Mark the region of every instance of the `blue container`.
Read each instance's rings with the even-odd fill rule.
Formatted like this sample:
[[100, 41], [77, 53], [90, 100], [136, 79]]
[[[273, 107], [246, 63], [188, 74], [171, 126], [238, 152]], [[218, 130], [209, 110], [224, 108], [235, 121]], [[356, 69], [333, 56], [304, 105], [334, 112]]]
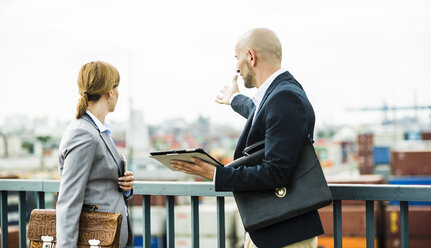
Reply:
[[[153, 236], [151, 238], [151, 248], [162, 248], [166, 247], [165, 237], [161, 237]], [[142, 248], [143, 246], [143, 237], [141, 236], [134, 236], [134, 242], [133, 247], [136, 248]]]
[[[396, 185], [431, 185], [431, 176], [409, 176], [407, 177], [393, 177], [389, 179], [389, 184]], [[431, 202], [409, 202], [409, 205], [431, 205]], [[392, 201], [388, 203], [391, 205], [399, 205], [399, 201]]]
[[407, 133], [406, 131], [404, 135], [405, 140], [421, 140], [421, 133], [418, 131], [407, 131]]
[[390, 148], [386, 146], [375, 146], [373, 149], [374, 164], [390, 164], [391, 157], [390, 154]]

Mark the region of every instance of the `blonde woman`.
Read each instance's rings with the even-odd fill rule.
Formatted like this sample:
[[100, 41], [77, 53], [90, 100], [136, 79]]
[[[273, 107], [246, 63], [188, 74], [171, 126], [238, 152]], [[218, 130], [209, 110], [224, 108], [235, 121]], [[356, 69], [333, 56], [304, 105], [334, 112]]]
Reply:
[[57, 208], [57, 221], [56, 225], [57, 239], [57, 247], [65, 248], [77, 246], [79, 226], [79, 218], [84, 205], [97, 205], [97, 211], [104, 212], [114, 212], [123, 214], [120, 238], [120, 247], [131, 246], [133, 241], [126, 200], [132, 198], [134, 178], [133, 173], [125, 170], [125, 162], [118, 152], [112, 139], [109, 127], [105, 121], [107, 114], [115, 110], [119, 94], [118, 89], [120, 77], [118, 72], [112, 65], [99, 61], [83, 64], [78, 77], [78, 85], [80, 97], [77, 109], [76, 120], [72, 121], [64, 132], [59, 149], [59, 171], [61, 179]]

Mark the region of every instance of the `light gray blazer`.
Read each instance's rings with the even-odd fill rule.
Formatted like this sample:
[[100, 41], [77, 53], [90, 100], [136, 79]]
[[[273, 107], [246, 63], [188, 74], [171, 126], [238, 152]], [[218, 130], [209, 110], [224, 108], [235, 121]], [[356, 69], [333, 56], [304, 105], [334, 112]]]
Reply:
[[120, 247], [125, 247], [128, 240], [129, 231], [131, 231], [130, 222], [126, 216], [126, 204], [124, 195], [119, 190], [118, 179], [120, 175], [124, 175], [124, 164], [112, 140], [106, 132], [100, 133], [98, 128], [86, 113], [82, 118], [73, 121], [69, 124], [64, 133], [59, 148], [59, 171], [61, 180], [57, 205], [57, 220], [56, 224], [57, 240], [57, 247], [61, 248], [76, 247], [77, 243], [79, 226], [79, 219], [82, 209], [83, 204], [94, 204], [100, 208], [95, 211], [121, 213], [123, 217], [121, 228]]

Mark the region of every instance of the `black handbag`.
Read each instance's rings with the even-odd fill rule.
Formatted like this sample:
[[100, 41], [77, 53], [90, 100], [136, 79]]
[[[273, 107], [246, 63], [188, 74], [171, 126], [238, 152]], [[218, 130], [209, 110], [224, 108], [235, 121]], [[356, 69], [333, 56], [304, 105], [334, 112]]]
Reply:
[[[246, 231], [254, 231], [294, 217], [331, 204], [333, 198], [325, 178], [319, 161], [316, 154], [311, 140], [308, 138], [301, 152], [295, 172], [292, 175], [290, 184], [273, 190], [242, 192], [233, 192], [243, 224]], [[235, 160], [226, 166], [235, 168], [241, 165], [253, 166], [261, 163], [264, 157], [264, 140], [246, 148], [243, 152], [244, 156]]]

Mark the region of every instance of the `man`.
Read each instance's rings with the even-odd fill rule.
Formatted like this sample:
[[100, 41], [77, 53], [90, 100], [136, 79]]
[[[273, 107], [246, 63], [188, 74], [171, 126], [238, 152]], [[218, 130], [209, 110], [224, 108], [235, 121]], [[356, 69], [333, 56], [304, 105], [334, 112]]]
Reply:
[[[273, 190], [278, 187], [289, 185], [290, 177], [295, 169], [299, 155], [307, 139], [313, 136], [315, 120], [314, 111], [302, 87], [289, 72], [281, 68], [281, 62], [282, 56], [281, 45], [275, 33], [268, 29], [258, 28], [246, 32], [236, 44], [235, 55], [238, 61], [237, 66], [237, 72], [242, 76], [245, 87], [250, 88], [255, 87], [259, 89], [252, 99], [238, 93], [237, 74], [233, 80], [232, 86], [226, 86], [217, 97], [216, 101], [221, 104], [230, 104], [233, 109], [248, 120], [238, 141], [234, 156], [235, 159], [241, 157], [244, 148], [265, 139], [265, 157], [260, 165], [250, 167], [242, 166], [236, 169], [225, 167], [215, 167], [199, 159], [192, 159], [192, 163], [180, 161], [172, 161], [172, 166], [185, 173], [198, 175], [214, 181], [216, 191], [231, 191], [235, 192], [248, 191]], [[323, 233], [323, 228], [317, 210], [304, 214], [246, 234], [245, 247], [317, 247], [317, 236]]]

